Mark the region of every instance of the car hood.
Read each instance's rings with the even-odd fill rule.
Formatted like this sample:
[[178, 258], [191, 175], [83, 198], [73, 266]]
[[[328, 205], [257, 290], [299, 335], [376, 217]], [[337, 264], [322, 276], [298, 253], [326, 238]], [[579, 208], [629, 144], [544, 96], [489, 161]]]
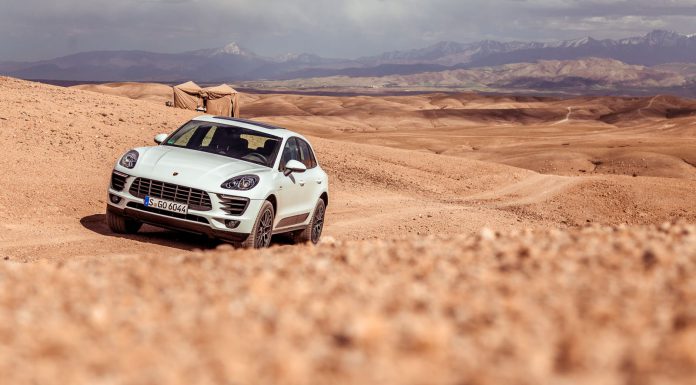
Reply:
[[157, 146], [136, 149], [140, 154], [135, 170], [141, 176], [177, 184], [202, 188], [206, 187], [213, 188], [218, 188], [222, 182], [234, 176], [247, 173], [262, 173], [271, 169], [252, 163], [234, 159], [226, 156], [170, 146]]

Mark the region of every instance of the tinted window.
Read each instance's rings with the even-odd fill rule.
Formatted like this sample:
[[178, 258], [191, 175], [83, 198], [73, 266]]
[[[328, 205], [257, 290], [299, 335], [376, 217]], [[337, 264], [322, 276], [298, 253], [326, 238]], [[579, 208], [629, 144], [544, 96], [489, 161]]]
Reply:
[[296, 138], [298, 144], [300, 156], [300, 161], [305, 165], [307, 169], [310, 169], [316, 167], [316, 161], [312, 152], [311, 148], [307, 142], [301, 139]]
[[272, 167], [280, 147], [281, 139], [277, 137], [256, 131], [238, 127], [198, 121], [191, 121], [179, 129], [167, 139], [165, 145], [185, 148], [199, 151], [208, 152], [263, 165], [268, 167]]
[[284, 172], [286, 163], [291, 160], [296, 160], [300, 161], [300, 153], [297, 142], [295, 138], [290, 138], [287, 142], [284, 149], [283, 148], [283, 153], [281, 159], [279, 170]]

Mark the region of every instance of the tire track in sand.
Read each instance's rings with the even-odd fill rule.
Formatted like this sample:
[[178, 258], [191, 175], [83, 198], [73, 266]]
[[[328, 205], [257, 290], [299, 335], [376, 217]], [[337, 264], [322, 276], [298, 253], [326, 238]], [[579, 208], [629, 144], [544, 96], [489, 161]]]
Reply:
[[518, 182], [490, 191], [473, 195], [466, 198], [465, 201], [470, 202], [480, 202], [495, 207], [506, 207], [541, 203], [553, 197], [582, 182], [585, 178], [577, 177], [540, 174], [535, 174]]

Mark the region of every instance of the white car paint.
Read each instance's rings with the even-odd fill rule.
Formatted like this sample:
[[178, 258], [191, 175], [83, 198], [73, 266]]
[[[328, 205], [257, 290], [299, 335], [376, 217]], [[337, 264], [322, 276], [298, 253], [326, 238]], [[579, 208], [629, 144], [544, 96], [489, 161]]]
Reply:
[[[276, 204], [273, 230], [274, 234], [293, 231], [306, 227], [311, 221], [314, 209], [319, 199], [324, 199], [328, 205], [328, 177], [317, 161], [316, 167], [286, 175], [280, 169], [283, 151], [291, 138], [298, 138], [308, 143], [316, 160], [316, 156], [308, 140], [298, 133], [246, 120], [205, 116], [199, 116], [192, 121], [239, 127], [278, 137], [283, 141], [271, 167], [212, 153], [160, 144], [156, 146], [135, 148], [139, 155], [136, 165], [131, 169], [124, 167], [117, 161], [113, 171], [128, 175], [124, 188], [119, 191], [110, 184], [107, 201], [110, 209], [115, 210], [126, 216], [142, 211], [128, 204], [144, 204], [144, 199], [131, 194], [130, 189], [136, 178], [144, 178], [202, 190], [210, 196], [212, 209], [207, 211], [189, 210], [189, 214], [204, 218], [209, 224], [203, 224], [213, 230], [212, 236], [226, 239], [226, 235], [233, 235], [235, 239], [251, 233], [262, 205], [266, 200], [275, 200]], [[234, 216], [222, 211], [220, 195], [249, 198], [249, 205], [242, 215]], [[259, 184], [247, 191], [225, 189], [220, 186], [232, 177], [251, 174], [259, 176]], [[150, 212], [150, 219], [146, 222], [156, 225], [160, 224], [157, 220], [161, 219], [163, 227], [178, 228], [183, 224], [181, 230], [193, 231], [184, 227], [191, 220], [175, 218]], [[225, 224], [225, 220], [236, 220], [240, 222], [236, 228], [229, 229]], [[296, 222], [305, 214], [307, 219]], [[121, 198], [116, 204], [113, 197]], [[159, 135], [158, 140], [164, 139]]]

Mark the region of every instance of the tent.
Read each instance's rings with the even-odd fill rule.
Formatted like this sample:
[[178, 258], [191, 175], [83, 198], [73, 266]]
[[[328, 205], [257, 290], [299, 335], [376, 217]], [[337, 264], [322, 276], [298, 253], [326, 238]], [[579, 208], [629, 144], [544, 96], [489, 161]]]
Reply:
[[193, 110], [199, 110], [202, 108], [209, 114], [214, 115], [239, 117], [239, 106], [238, 93], [231, 87], [225, 84], [214, 87], [210, 87], [203, 89], [194, 82], [190, 81], [173, 87], [174, 99], [174, 107]]
[[180, 108], [194, 110], [204, 106], [202, 90], [196, 83], [190, 81], [173, 87], [174, 101], [174, 107]]
[[206, 100], [206, 113], [213, 115], [239, 117], [239, 110], [238, 93], [231, 87], [225, 84], [219, 85], [220, 86], [206, 88], [202, 91]]

